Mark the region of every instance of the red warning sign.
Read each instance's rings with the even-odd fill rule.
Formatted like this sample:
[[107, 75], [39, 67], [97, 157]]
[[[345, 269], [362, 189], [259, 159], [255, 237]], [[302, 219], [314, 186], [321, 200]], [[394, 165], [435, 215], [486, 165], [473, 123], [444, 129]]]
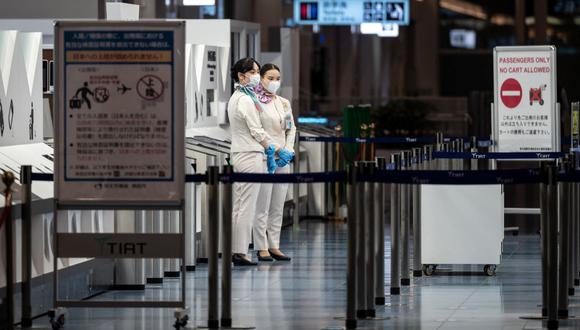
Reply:
[[504, 105], [509, 108], [513, 108], [517, 107], [520, 103], [522, 98], [522, 88], [519, 82], [516, 79], [510, 78], [505, 80], [501, 86], [500, 91], [500, 97]]

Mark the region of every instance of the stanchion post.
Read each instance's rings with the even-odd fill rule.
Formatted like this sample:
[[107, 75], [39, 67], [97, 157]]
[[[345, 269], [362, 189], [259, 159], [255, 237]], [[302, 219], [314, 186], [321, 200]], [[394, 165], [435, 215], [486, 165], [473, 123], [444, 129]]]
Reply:
[[[471, 138], [471, 146], [470, 151], [473, 152], [478, 152], [478, 146], [477, 137], [473, 136]], [[478, 159], [471, 159], [470, 162], [470, 170], [478, 170]]]
[[[14, 321], [14, 274], [15, 266], [14, 268], [13, 231], [13, 220], [11, 212], [5, 211], [8, 216], [4, 219], [5, 233], [6, 270], [6, 325], [7, 329], [13, 329]], [[5, 209], [12, 208], [12, 185], [14, 182], [14, 176], [12, 172], [4, 172], [2, 176], [2, 180], [5, 186], [4, 194], [5, 198]]]
[[438, 147], [437, 151], [442, 151], [439, 148], [444, 142], [443, 137], [443, 133], [441, 132], [437, 132], [436, 135], [436, 143], [437, 147]]
[[580, 230], [580, 183], [574, 182], [573, 184], [575, 188], [574, 211], [575, 214], [573, 218], [574, 229], [573, 233], [574, 237], [573, 262], [573, 268], [572, 266], [574, 272], [573, 276], [574, 282], [574, 286], [580, 286]]
[[[422, 277], [421, 252], [421, 230], [420, 207], [420, 192], [421, 186], [417, 184], [412, 186], [413, 196], [412, 195], [413, 221], [413, 277]], [[416, 162], [414, 166], [415, 170], [423, 170], [423, 152], [422, 148], [414, 148], [413, 151]]]
[[345, 325], [347, 329], [354, 329], [357, 327], [356, 306], [356, 287], [357, 283], [356, 278], [356, 259], [357, 237], [356, 233], [357, 227], [357, 208], [358, 204], [357, 195], [357, 169], [353, 164], [349, 164], [347, 168], [347, 175], [348, 179], [347, 184], [347, 195], [348, 209], [347, 228], [348, 232], [347, 235], [348, 239], [347, 244], [347, 293], [346, 318]]
[[[450, 143], [451, 152], [457, 152], [457, 140], [453, 139]], [[451, 170], [455, 170], [457, 169], [456, 165], [457, 161], [456, 159], [451, 159], [449, 160], [450, 164], [450, 168]]]
[[[458, 152], [463, 152], [466, 150], [465, 145], [465, 141], [463, 138], [459, 138], [461, 139], [458, 139], [458, 143], [457, 148], [458, 146]], [[466, 167], [466, 163], [464, 160], [460, 159], [457, 160], [457, 161], [459, 168], [457, 169], [462, 170], [463, 170], [469, 167], [467, 165]]]
[[[400, 268], [399, 270], [400, 249], [400, 185], [392, 183], [390, 193], [391, 197], [390, 206], [390, 214], [391, 252], [391, 269], [390, 292], [391, 295], [400, 295]], [[391, 161], [394, 165], [396, 170], [400, 170], [400, 155], [394, 153], [391, 157]]]
[[[572, 265], [574, 276], [572, 277], [574, 280], [574, 286], [580, 286], [580, 183], [575, 182], [573, 183], [575, 192], [573, 201], [574, 207], [574, 217], [571, 219], [574, 225], [574, 229], [573, 233], [574, 239]], [[576, 171], [580, 169], [580, 152], [574, 152], [573, 162], [573, 166]]]
[[[568, 318], [568, 274], [569, 264], [568, 260], [569, 252], [569, 243], [571, 233], [569, 229], [569, 220], [571, 213], [569, 212], [570, 204], [570, 192], [571, 194], [570, 184], [566, 182], [558, 182], [558, 198], [560, 211], [558, 214], [559, 218], [560, 238], [558, 241], [559, 270], [558, 287], [558, 317], [563, 318]], [[567, 172], [569, 172], [570, 163], [567, 158], [562, 164], [562, 169]]]
[[[437, 142], [435, 146], [434, 145], [434, 150], [438, 152], [442, 151], [446, 151], [445, 149], [443, 139], [441, 134], [441, 138], [439, 138], [439, 134], [441, 133], [437, 133], [438, 135]], [[434, 163], [435, 163], [434, 169], [432, 166], [432, 169], [440, 170], [444, 166], [442, 165], [444, 160], [445, 159], [435, 159]]]
[[32, 255], [32, 228], [31, 195], [32, 173], [32, 166], [25, 165], [21, 167], [20, 175], [21, 189], [21, 203], [22, 235], [22, 293], [21, 316], [21, 328], [30, 328], [32, 324], [31, 283]]
[[[548, 244], [548, 211], [547, 188], [548, 183], [546, 179], [540, 186], [540, 224], [541, 246], [541, 254], [542, 286], [542, 316], [547, 317], [548, 295], [548, 288], [547, 281], [548, 277], [547, 272]], [[542, 174], [546, 177], [548, 173], [547, 165], [542, 162]]]
[[[367, 150], [368, 142], [365, 141], [365, 142], [361, 144], [361, 155], [360, 160], [362, 161], [366, 161], [367, 159]], [[361, 138], [366, 139], [368, 136], [367, 132], [368, 128], [368, 124], [364, 123], [360, 125], [360, 134]]]
[[[379, 203], [375, 199], [374, 183], [367, 181], [364, 183], [365, 189], [365, 198], [370, 204], [365, 214], [366, 233], [367, 251], [366, 255], [367, 264], [366, 275], [367, 279], [366, 286], [366, 316], [372, 318], [376, 317], [375, 302], [375, 286], [376, 264], [375, 265], [376, 246], [375, 205]], [[365, 174], [369, 175], [373, 175], [375, 171], [375, 162], [371, 161], [365, 163]]]
[[207, 245], [208, 267], [208, 328], [212, 329], [219, 328], [219, 321], [218, 280], [219, 276], [218, 271], [219, 229], [219, 166], [210, 166], [207, 170], [208, 221], [208, 236]]
[[[375, 259], [376, 268], [375, 285], [375, 305], [385, 305], [386, 301], [385, 299], [384, 280], [385, 269], [384, 265], [385, 261], [384, 251], [385, 233], [384, 223], [385, 209], [385, 184], [378, 182], [375, 185], [376, 198], [375, 209], [376, 232]], [[379, 156], [376, 160], [378, 170], [382, 171], [386, 170], [386, 159]]]
[[[232, 291], [232, 209], [232, 187], [233, 185], [230, 181], [222, 184], [222, 217], [223, 221], [222, 240], [222, 297], [221, 320], [221, 327], [232, 327], [232, 309], [231, 311], [232, 297], [231, 293]], [[233, 166], [227, 165], [223, 167], [223, 175], [233, 175]]]
[[548, 329], [558, 329], [558, 200], [557, 167], [551, 163], [548, 167], [547, 203], [548, 202], [548, 228], [547, 232], [548, 240], [547, 268], [548, 280], [548, 303], [547, 307], [548, 311], [548, 321], [547, 323]]
[[[356, 273], [357, 283], [357, 318], [366, 318], [366, 256], [366, 242], [367, 236], [365, 228], [366, 206], [365, 187], [365, 183], [358, 181], [357, 188], [357, 254], [356, 258], [357, 262], [357, 269]], [[358, 162], [357, 170], [358, 174], [357, 178], [359, 178], [366, 173], [366, 167], [364, 162]]]
[[[370, 145], [370, 160], [373, 161], [374, 161], [376, 153], [376, 146], [375, 142], [371, 142]], [[370, 137], [372, 139], [376, 138], [375, 133], [376, 124], [373, 122], [372, 121], [369, 125]]]
[[[410, 221], [410, 212], [411, 214], [410, 203], [411, 187], [408, 183], [401, 185], [401, 240], [402, 247], [401, 268], [401, 286], [410, 286], [409, 265], [410, 254], [409, 251], [410, 247], [409, 242], [410, 237], [409, 233]], [[402, 167], [404, 166], [403, 170], [409, 170], [411, 161], [411, 151], [404, 151], [402, 154]]]
[[[569, 236], [570, 242], [569, 240], [568, 257], [569, 262], [568, 273], [568, 296], [575, 296], [575, 288], [574, 286], [576, 262], [575, 256], [576, 238], [576, 226], [577, 204], [576, 206], [577, 197], [576, 182], [570, 182], [569, 185], [571, 193], [570, 192], [569, 207], [569, 221], [568, 226]], [[574, 170], [573, 162], [570, 169]], [[574, 161], [574, 157], [572, 154], [572, 161]]]
[[[341, 186], [341, 182], [335, 182], [334, 185], [335, 198], [334, 199], [334, 216], [335, 220], [340, 218]], [[335, 171], [340, 171], [341, 165], [341, 148], [340, 142], [334, 142], [335, 152]], [[342, 127], [339, 125], [335, 127], [335, 132], [339, 137], [341, 135]]]
[[[448, 170], [453, 170], [453, 164], [454, 160], [450, 158], [448, 159], [444, 159], [443, 165], [444, 167], [443, 169], [445, 170], [450, 169]], [[453, 141], [448, 142], [444, 143], [444, 151], [448, 152], [452, 152], [454, 151], [453, 146]]]
[[[293, 221], [292, 226], [294, 231], [299, 231], [300, 227], [300, 183], [293, 183]], [[293, 170], [294, 174], [300, 173], [300, 132], [297, 130], [295, 138], [295, 155], [293, 163]]]

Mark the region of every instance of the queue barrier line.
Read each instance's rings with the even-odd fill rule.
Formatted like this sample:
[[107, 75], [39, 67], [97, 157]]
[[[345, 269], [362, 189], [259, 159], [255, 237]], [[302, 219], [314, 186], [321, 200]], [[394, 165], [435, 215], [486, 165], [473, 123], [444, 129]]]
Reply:
[[185, 182], [190, 183], [207, 183], [208, 179], [208, 176], [205, 174], [186, 174], [185, 177]]
[[[369, 175], [357, 175], [357, 182], [369, 182], [403, 184], [430, 184], [453, 185], [478, 185], [501, 184], [531, 184], [540, 183], [545, 181], [545, 176], [541, 173], [539, 169], [514, 169], [510, 170], [493, 170], [471, 171], [447, 170], [420, 171], [418, 170], [381, 170]], [[236, 173], [226, 176], [220, 176], [220, 181], [229, 183], [236, 182], [277, 183], [311, 183], [334, 182], [342, 182], [346, 180], [347, 172], [339, 172], [312, 173], [292, 174], [248, 174]]]
[[[409, 137], [400, 136], [398, 137], [386, 137], [364, 138], [338, 137], [322, 136], [299, 136], [299, 142], [306, 142], [349, 143], [382, 143], [393, 144], [416, 143], [437, 143], [436, 137], [427, 136]], [[445, 137], [442, 142], [449, 142], [458, 139], [465, 139], [465, 146], [470, 146], [469, 138], [465, 137]], [[489, 147], [493, 145], [491, 140], [487, 139], [478, 139], [478, 147]]]
[[346, 171], [339, 171], [335, 172], [318, 172], [310, 173], [288, 174], [265, 174], [243, 173], [234, 173], [230, 175], [220, 175], [220, 181], [226, 183], [242, 182], [251, 183], [315, 183], [338, 182], [346, 182]]
[[[185, 182], [192, 183], [206, 183], [207, 181], [207, 175], [205, 174], [189, 174], [185, 175]], [[31, 178], [32, 181], [38, 181], [53, 182], [54, 180], [54, 174], [50, 173], [32, 173]], [[108, 180], [103, 180], [106, 181]]]
[[488, 153], [480, 152], [455, 152], [437, 151], [432, 153], [432, 157], [435, 159], [473, 159], [478, 160], [480, 159], [485, 160], [492, 159], [515, 160], [527, 160], [531, 159], [546, 160], [561, 158], [567, 154], [563, 152], [486, 152]]
[[545, 176], [539, 169], [515, 169], [511, 170], [489, 170], [471, 171], [449, 170], [429, 170], [425, 171], [413, 170], [393, 171], [395, 170], [377, 171], [372, 175], [364, 175], [356, 178], [358, 181], [402, 184], [420, 184], [443, 185], [481, 185], [504, 184], [532, 184], [541, 183], [546, 181]]
[[31, 176], [31, 180], [34, 181], [54, 181], [54, 174], [52, 173], [32, 173]]
[[[512, 169], [508, 170], [482, 170], [478, 171], [450, 170], [378, 170], [368, 175], [357, 175], [357, 182], [369, 182], [403, 184], [431, 184], [454, 185], [477, 185], [500, 184], [532, 184], [545, 182], [546, 178], [540, 169]], [[347, 176], [347, 171], [338, 171], [336, 172], [302, 173], [298, 174], [266, 174], [244, 173], [219, 174], [219, 182], [226, 183], [244, 182], [249, 183], [314, 183], [337, 182], [346, 182]], [[580, 182], [580, 171], [562, 173], [558, 178], [566, 182]], [[186, 175], [186, 182], [192, 182], [203, 183], [207, 182], [207, 175], [203, 174]], [[32, 178], [36, 181], [46, 181], [51, 176], [45, 174], [39, 175], [32, 174]]]

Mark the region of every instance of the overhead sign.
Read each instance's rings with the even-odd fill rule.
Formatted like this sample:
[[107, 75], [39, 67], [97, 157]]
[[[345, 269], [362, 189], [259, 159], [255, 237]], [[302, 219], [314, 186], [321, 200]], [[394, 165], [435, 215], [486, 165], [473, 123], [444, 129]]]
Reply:
[[377, 35], [380, 37], [391, 37], [395, 38], [399, 36], [399, 25], [397, 24], [382, 24], [382, 29]]
[[451, 29], [450, 32], [450, 46], [457, 48], [474, 49], [476, 46], [476, 32], [472, 30], [460, 29]]
[[92, 21], [78, 22], [66, 21], [55, 24], [57, 70], [56, 98], [55, 102], [56, 116], [55, 198], [61, 203], [82, 204], [162, 205], [181, 204], [184, 193], [184, 43], [184, 26], [182, 22], [112, 22]]
[[512, 46], [510, 47], [495, 47], [494, 52], [494, 105], [495, 131], [494, 135], [496, 151], [503, 152], [531, 152], [538, 151], [542, 152], [559, 150], [559, 139], [557, 118], [556, 71], [556, 51], [554, 46]]
[[409, 0], [364, 1], [356, 0], [294, 0], [294, 20], [296, 24], [307, 25], [319, 24], [320, 25], [357, 25], [363, 23], [375, 22], [382, 23], [392, 23], [402, 25], [409, 25]]

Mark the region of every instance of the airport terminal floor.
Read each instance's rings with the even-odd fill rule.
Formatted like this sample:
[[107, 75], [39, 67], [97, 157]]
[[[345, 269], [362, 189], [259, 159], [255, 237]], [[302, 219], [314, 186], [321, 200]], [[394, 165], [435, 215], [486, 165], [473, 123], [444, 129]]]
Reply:
[[[435, 275], [412, 280], [411, 287], [403, 288], [400, 296], [387, 297], [387, 305], [377, 308], [377, 317], [385, 320], [360, 320], [358, 329], [508, 329], [542, 329], [542, 321], [521, 319], [540, 315], [541, 290], [540, 235], [521, 235], [516, 236], [506, 235], [502, 260], [494, 277], [485, 276], [476, 266], [441, 266]], [[288, 226], [282, 233], [282, 249], [293, 258], [291, 262], [262, 262], [256, 267], [233, 267], [233, 327], [253, 326], [257, 329], [342, 329], [344, 325], [346, 286], [346, 224], [309, 220], [302, 221], [299, 232]], [[153, 329], [168, 329], [173, 320], [173, 311], [169, 309], [81, 309], [68, 310], [66, 329]], [[191, 308], [189, 327], [206, 326], [207, 310], [207, 268], [200, 265], [195, 272], [188, 273], [188, 304]], [[111, 292], [92, 299], [174, 299], [178, 293], [179, 280], [167, 281], [162, 285], [149, 285], [146, 291], [126, 292]], [[580, 315], [580, 296], [570, 298], [570, 315]], [[560, 329], [579, 329], [580, 319], [561, 320]], [[385, 236], [386, 255], [390, 255], [388, 231]], [[390, 276], [388, 258], [385, 263], [387, 287]], [[35, 320], [35, 325], [46, 325], [46, 318]]]

